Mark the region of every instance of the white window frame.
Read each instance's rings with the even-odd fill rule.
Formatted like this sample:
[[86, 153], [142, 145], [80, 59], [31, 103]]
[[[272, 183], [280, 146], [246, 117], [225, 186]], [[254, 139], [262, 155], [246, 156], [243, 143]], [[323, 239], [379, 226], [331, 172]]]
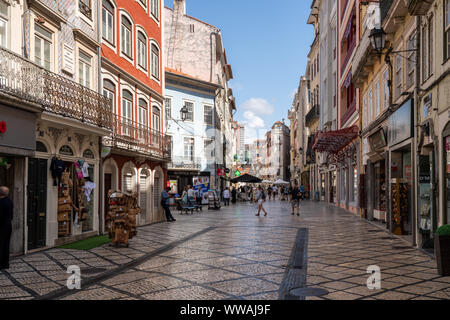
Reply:
[[[151, 63], [150, 70], [151, 78], [155, 81], [159, 83], [160, 83], [161, 77], [161, 51], [160, 47], [157, 42], [152, 39], [150, 42], [150, 48], [149, 46], [150, 56], [150, 65]], [[153, 46], [155, 46], [158, 50], [158, 75], [157, 78], [154, 74], [154, 63], [153, 58], [154, 60]]]
[[[111, 80], [107, 78], [103, 78], [102, 87], [103, 95], [107, 98], [111, 100], [112, 100], [112, 111], [115, 115], [117, 113], [116, 106], [117, 89], [117, 85]], [[114, 91], [109, 90], [111, 89], [105, 88], [104, 82], [105, 84], [105, 81], [111, 82], [114, 87]]]
[[[195, 158], [195, 137], [191, 136], [183, 136], [183, 146], [184, 144], [183, 153], [183, 159], [187, 161], [193, 161]], [[189, 142], [192, 140], [193, 141], [192, 146], [191, 150], [188, 149], [188, 153], [192, 153], [192, 155], [188, 154], [186, 157], [186, 147], [188, 147], [192, 145], [189, 143], [186, 143], [186, 139], [189, 139]]]
[[[42, 45], [46, 43], [44, 42], [49, 42], [50, 44], [50, 59], [49, 63], [50, 65], [48, 70], [53, 71], [54, 62], [53, 64], [54, 55], [54, 32], [51, 30], [45, 27], [39, 26], [35, 24], [34, 31], [34, 62], [39, 65], [45, 68], [45, 65], [43, 63], [46, 60], [44, 59], [45, 49]], [[36, 45], [37, 37], [41, 42], [41, 52], [40, 51], [41, 56], [40, 59], [42, 63], [41, 63], [40, 65], [36, 59]], [[41, 33], [37, 30], [37, 28], [41, 28], [45, 31], [49, 32], [52, 36], [49, 38], [45, 35]]]
[[[396, 55], [395, 58], [395, 62], [394, 67], [395, 67], [394, 71], [395, 75], [395, 90], [394, 92], [395, 100], [399, 98], [403, 90], [403, 80], [404, 82], [403, 75], [403, 62], [404, 58], [400, 55]], [[399, 48], [396, 50], [399, 51], [403, 49]]]
[[373, 89], [374, 88], [370, 87], [368, 93], [368, 103], [369, 117], [368, 116], [369, 125], [373, 120]]
[[389, 100], [389, 94], [390, 96], [389, 89], [390, 91], [388, 80], [389, 82], [389, 70], [387, 67], [383, 72], [383, 110], [389, 108], [390, 101]]
[[[131, 18], [125, 11], [121, 11], [120, 14], [120, 56], [124, 58], [128, 61], [133, 64], [134, 58], [134, 28], [134, 22]], [[122, 35], [123, 35], [123, 29], [129, 29], [123, 25], [123, 19], [124, 17], [131, 22], [131, 31], [127, 30], [130, 31], [130, 43], [129, 47], [130, 51], [130, 55], [126, 55], [128, 54], [123, 52], [124, 46]]]
[[192, 119], [187, 119], [184, 121], [190, 122], [194, 122], [195, 120], [195, 102], [190, 100], [184, 100], [183, 98], [183, 107], [188, 105], [185, 104], [189, 103], [192, 104]]
[[[78, 54], [78, 65], [79, 63], [78, 72], [78, 82], [82, 85], [92, 90], [93, 78], [92, 74], [93, 70], [92, 65], [93, 57], [79, 49]], [[81, 56], [85, 55], [87, 59], [88, 57], [90, 61], [88, 61]]]
[[[127, 88], [123, 88], [121, 92], [121, 121], [129, 122], [128, 126], [129, 124], [131, 126], [134, 120], [134, 111], [133, 113], [134, 101], [135, 97], [132, 91]], [[122, 134], [127, 136], [131, 136], [132, 132], [133, 133], [131, 129], [126, 127], [125, 129], [122, 129]], [[124, 91], [129, 91], [131, 94], [132, 100], [130, 101], [126, 98], [124, 96]], [[124, 112], [125, 109], [128, 112]], [[131, 112], [131, 115], [127, 114]]]
[[375, 112], [374, 119], [378, 118], [381, 112], [381, 104], [380, 91], [381, 93], [380, 86], [380, 80], [378, 79], [376, 79], [374, 87]]
[[[161, 111], [161, 107], [153, 103], [151, 111], [152, 119], [152, 124], [151, 122], [152, 130], [155, 132], [161, 132]], [[158, 110], [158, 114], [154, 113], [154, 109], [156, 109]], [[155, 123], [157, 123], [157, 127], [156, 129]]]
[[[140, 27], [137, 28], [136, 37], [136, 43], [137, 61], [137, 65], [140, 70], [147, 74], [148, 72], [148, 54], [149, 50], [148, 43], [149, 45], [148, 37], [144, 30]], [[145, 66], [141, 65], [141, 55], [142, 51], [141, 46], [142, 42], [139, 38], [139, 32], [143, 35], [145, 43], [143, 44], [144, 46], [144, 65]]]
[[[160, 10], [161, 12], [160, 0], [150, 0], [149, 11], [151, 17], [159, 24], [160, 18]], [[154, 14], [154, 6], [156, 3], [156, 9], [157, 11], [155, 16]]]
[[[4, 33], [5, 38], [4, 43], [6, 44], [2, 47], [9, 49], [10, 47], [9, 38], [10, 40], [10, 34], [9, 36], [10, 28], [10, 5], [9, 5], [3, 1], [0, 0], [1, 1], [1, 5], [4, 5], [5, 6], [7, 11], [6, 15], [0, 14], [0, 21], [2, 21], [5, 25], [5, 35]], [[1, 46], [2, 46], [1, 42], [0, 45]]]
[[[101, 5], [102, 11], [102, 17], [101, 15], [102, 21], [101, 29], [102, 34], [102, 38], [103, 42], [113, 49], [115, 49], [116, 45], [116, 9], [115, 4], [113, 1], [109, 0], [102, 0], [102, 7]], [[112, 19], [112, 37], [111, 42], [106, 36], [105, 38], [103, 27], [105, 22], [103, 12], [107, 11], [105, 15], [110, 15], [111, 17], [111, 12], [104, 7], [103, 2], [104, 1], [105, 1], [109, 3], [113, 8]]]
[[[203, 120], [205, 125], [209, 126], [213, 126], [214, 124], [214, 109], [213, 105], [205, 104], [203, 104]], [[210, 108], [211, 110], [211, 123], [207, 123], [205, 120], [206, 113], [205, 113], [207, 108]]]

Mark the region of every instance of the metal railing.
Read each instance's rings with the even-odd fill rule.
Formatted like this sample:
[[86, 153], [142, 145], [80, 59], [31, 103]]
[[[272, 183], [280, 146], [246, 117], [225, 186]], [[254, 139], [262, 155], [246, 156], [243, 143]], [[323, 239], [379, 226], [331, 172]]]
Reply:
[[197, 157], [191, 157], [193, 158], [188, 157], [184, 157], [178, 156], [180, 157], [172, 157], [172, 161], [168, 164], [168, 168], [171, 169], [181, 169], [200, 170], [201, 168], [201, 159]]
[[166, 135], [158, 131], [152, 129], [131, 119], [119, 116], [115, 114], [114, 116], [114, 129], [111, 137], [106, 137], [104, 143], [108, 146], [115, 147], [122, 149], [169, 160], [171, 157], [171, 150], [172, 140], [171, 136]]
[[111, 101], [100, 94], [62, 76], [47, 70], [20, 56], [15, 53], [0, 47], [0, 93], [4, 93], [26, 102], [37, 104], [42, 106], [45, 111], [56, 114], [110, 130], [112, 130], [112, 122]]
[[320, 118], [320, 105], [317, 104], [313, 106], [306, 115], [305, 118], [305, 126], [309, 127], [315, 119], [316, 120]]

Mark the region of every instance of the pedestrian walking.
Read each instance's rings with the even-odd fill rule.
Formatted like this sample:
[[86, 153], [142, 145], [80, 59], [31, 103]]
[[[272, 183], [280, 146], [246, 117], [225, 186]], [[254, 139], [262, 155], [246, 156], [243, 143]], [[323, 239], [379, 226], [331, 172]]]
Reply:
[[270, 185], [267, 190], [268, 194], [269, 202], [271, 199], [272, 195], [272, 191], [273, 191]]
[[224, 206], [229, 206], [230, 200], [230, 191], [228, 187], [223, 191]]
[[161, 196], [161, 205], [164, 209], [165, 210], [166, 218], [167, 222], [173, 222], [177, 220], [172, 216], [169, 205], [169, 201], [170, 197], [168, 192], [172, 189], [169, 187], [166, 188], [166, 189], [162, 191]]
[[188, 205], [192, 206], [194, 203], [195, 195], [193, 187], [190, 184], [188, 187], [187, 193], [188, 201]]
[[260, 186], [259, 186], [256, 192], [255, 200], [258, 202], [258, 212], [256, 215], [256, 216], [260, 216], [261, 209], [265, 213], [264, 216], [267, 216], [267, 213], [263, 206], [263, 204], [265, 200], [266, 197], [262, 187]]
[[12, 231], [13, 209], [13, 203], [9, 197], [9, 190], [6, 186], [1, 186], [0, 189], [0, 270], [5, 269], [9, 269], [9, 256], [10, 242]]
[[295, 208], [297, 212], [297, 216], [301, 215], [300, 214], [299, 212], [300, 208], [300, 198], [301, 194], [296, 182], [292, 188], [291, 187], [290, 198], [292, 210], [292, 215], [295, 215]]
[[237, 191], [235, 187], [233, 185], [231, 193], [231, 199], [232, 199], [231, 201], [234, 205], [237, 201]]
[[299, 199], [304, 200], [305, 198], [305, 188], [303, 184], [301, 184], [300, 189], [301, 198]]

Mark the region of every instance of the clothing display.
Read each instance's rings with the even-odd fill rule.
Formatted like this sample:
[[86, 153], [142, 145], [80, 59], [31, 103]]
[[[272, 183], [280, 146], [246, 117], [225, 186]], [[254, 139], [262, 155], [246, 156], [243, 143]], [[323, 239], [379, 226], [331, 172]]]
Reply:
[[403, 179], [393, 179], [391, 186], [392, 202], [393, 224], [393, 233], [397, 235], [406, 235], [407, 233], [408, 215], [409, 211], [408, 204], [408, 194], [409, 188], [407, 182], [401, 180]]
[[84, 185], [84, 190], [87, 201], [88, 202], [92, 201], [90, 199], [90, 198], [92, 191], [96, 188], [96, 184], [92, 182], [88, 181], [86, 181]]
[[84, 162], [83, 166], [82, 164], [82, 173], [84, 178], [88, 178], [89, 176], [89, 167], [90, 167], [88, 163], [87, 162]]
[[61, 178], [62, 174], [63, 173], [65, 168], [65, 164], [63, 160], [58, 156], [59, 157], [54, 156], [51, 161], [50, 170], [52, 175], [53, 181], [53, 186], [59, 186], [61, 182]]
[[83, 173], [78, 162], [75, 162], [74, 164], [76, 172], [78, 179], [82, 179], [83, 177]]
[[136, 215], [140, 214], [141, 210], [138, 204], [138, 194], [136, 193], [130, 196], [119, 192], [110, 191], [108, 195], [109, 200], [108, 211], [106, 218], [106, 225], [108, 229], [109, 236], [112, 240], [112, 242], [116, 247], [120, 244], [124, 244], [128, 247], [130, 239], [137, 235]]

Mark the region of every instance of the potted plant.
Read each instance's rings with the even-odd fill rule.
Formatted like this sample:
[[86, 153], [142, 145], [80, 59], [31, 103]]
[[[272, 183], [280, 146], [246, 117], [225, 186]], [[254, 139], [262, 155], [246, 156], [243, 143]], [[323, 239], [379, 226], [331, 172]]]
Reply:
[[435, 253], [438, 271], [439, 274], [443, 276], [450, 276], [450, 225], [443, 225], [436, 231], [435, 240]]

